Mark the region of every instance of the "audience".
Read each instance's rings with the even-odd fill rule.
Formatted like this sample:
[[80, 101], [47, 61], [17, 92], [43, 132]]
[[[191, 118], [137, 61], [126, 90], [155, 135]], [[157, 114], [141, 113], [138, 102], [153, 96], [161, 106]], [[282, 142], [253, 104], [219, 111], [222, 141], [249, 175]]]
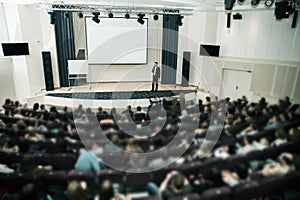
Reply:
[[[291, 150], [284, 148], [284, 145], [298, 144], [300, 140], [299, 118], [299, 111], [291, 109], [291, 103], [288, 97], [279, 101], [277, 105], [270, 105], [264, 97], [257, 103], [250, 103], [245, 96], [232, 102], [228, 97], [224, 103], [215, 99], [206, 98], [206, 105], [199, 99], [199, 105], [192, 105], [180, 113], [176, 112], [180, 109], [178, 101], [174, 101], [170, 107], [165, 118], [158, 114], [143, 113], [139, 105], [135, 114], [130, 106], [120, 115], [116, 109], [112, 108], [109, 116], [100, 106], [98, 112], [94, 114], [91, 108], [84, 109], [81, 104], [73, 112], [68, 112], [68, 108], [64, 107], [62, 113], [53, 106], [48, 111], [45, 105], [37, 103], [30, 109], [26, 104], [22, 105], [17, 101], [6, 99], [3, 105], [3, 113], [0, 117], [0, 135], [1, 153], [1, 157], [0, 172], [9, 174], [20, 173], [26, 173], [39, 175], [42, 171], [52, 169], [39, 166], [41, 162], [45, 167], [48, 162], [54, 161], [57, 156], [62, 153], [69, 153], [75, 156], [74, 168], [77, 172], [97, 174], [111, 168], [103, 164], [100, 158], [96, 158], [104, 152], [117, 152], [124, 148], [126, 152], [141, 153], [158, 150], [162, 148], [177, 136], [178, 142], [172, 148], [173, 152], [184, 146], [189, 148], [171, 168], [179, 171], [168, 173], [165, 180], [158, 183], [159, 187], [150, 182], [148, 186], [149, 194], [166, 199], [194, 192], [201, 194], [208, 189], [226, 186], [233, 188], [253, 180], [266, 178], [270, 176], [283, 176], [299, 169], [299, 151], [291, 148], [292, 153], [285, 152]], [[115, 190], [111, 181], [102, 181], [99, 193], [80, 182], [72, 181], [64, 188], [67, 199], [89, 199], [89, 195], [93, 197], [98, 193], [98, 199], [129, 199]], [[254, 160], [243, 162], [232, 162], [231, 167], [206, 164], [214, 161], [214, 159], [223, 160], [230, 164], [229, 160], [241, 157], [248, 157], [253, 152], [263, 156], [264, 149], [271, 150], [273, 148], [279, 151], [277, 160], [272, 160], [276, 155], [271, 155], [264, 160]], [[131, 123], [127, 115], [132, 117], [136, 124], [132, 128], [144, 132], [156, 132], [148, 142], [140, 138], [134, 138], [121, 131], [112, 115], [119, 115], [118, 123]], [[168, 164], [172, 161], [166, 150], [161, 156], [148, 161], [142, 159], [138, 160], [133, 155], [126, 167], [145, 166], [153, 168]], [[29, 183], [20, 193], [20, 199], [36, 199], [41, 197], [38, 190], [42, 190], [46, 195], [47, 188], [42, 188], [36, 183]], [[111, 143], [101, 146], [102, 141], [98, 141], [99, 132], [87, 129], [94, 119], [97, 119], [106, 136], [110, 139]], [[211, 152], [201, 148], [201, 144], [208, 142], [214, 131], [223, 129], [221, 136]], [[212, 167], [201, 170], [195, 174], [187, 174], [181, 166], [187, 165], [191, 166], [198, 164]], [[92, 139], [85, 140], [84, 145], [79, 141], [78, 131], [89, 137], [93, 135]], [[53, 156], [47, 162], [35, 159], [40, 154]], [[190, 131], [195, 131], [196, 135], [190, 147], [187, 141]], [[197, 124], [197, 130], [191, 129], [188, 123], [183, 124], [182, 120]], [[153, 123], [148, 129], [141, 129], [147, 124], [151, 119]], [[166, 119], [163, 129], [156, 124]], [[195, 112], [195, 107], [199, 107], [200, 113]], [[214, 114], [216, 119], [211, 119]], [[185, 130], [180, 130], [183, 126]]]

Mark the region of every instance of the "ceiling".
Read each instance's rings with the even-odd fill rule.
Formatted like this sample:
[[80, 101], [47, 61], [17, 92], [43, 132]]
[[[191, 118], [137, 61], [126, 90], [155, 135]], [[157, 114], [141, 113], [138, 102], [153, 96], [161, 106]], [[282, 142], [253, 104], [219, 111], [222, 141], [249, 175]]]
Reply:
[[[79, 6], [84, 5], [88, 5], [108, 8], [111, 7], [136, 8], [159, 9], [164, 9], [169, 8], [167, 9], [192, 10], [217, 11], [224, 11], [224, 0], [150, 0], [91, 0], [12, 0], [0, 0], [0, 2], [10, 2], [24, 4], [28, 4], [37, 3], [45, 5], [61, 4], [62, 5], [75, 5]], [[252, 10], [252, 11], [264, 9], [274, 9], [274, 4], [272, 8], [267, 8], [263, 5], [265, 0], [261, 0], [260, 4], [256, 7], [251, 6], [250, 0], [246, 0], [243, 4], [238, 3], [238, 1], [234, 4], [233, 10], [239, 11], [240, 10]]]

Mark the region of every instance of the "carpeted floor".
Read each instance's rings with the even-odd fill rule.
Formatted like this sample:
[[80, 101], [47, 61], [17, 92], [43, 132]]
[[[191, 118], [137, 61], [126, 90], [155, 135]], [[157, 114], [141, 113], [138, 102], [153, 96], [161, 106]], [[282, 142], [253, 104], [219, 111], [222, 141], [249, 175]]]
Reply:
[[119, 99], [147, 99], [157, 97], [157, 98], [164, 97], [170, 97], [179, 95], [183, 93], [183, 94], [187, 94], [195, 92], [192, 90], [164, 90], [162, 91], [153, 92], [149, 91], [133, 91], [135, 92], [130, 91], [110, 92], [86, 92], [66, 93], [49, 93], [45, 95], [48, 96], [63, 98], [86, 99], [96, 99], [100, 100]]

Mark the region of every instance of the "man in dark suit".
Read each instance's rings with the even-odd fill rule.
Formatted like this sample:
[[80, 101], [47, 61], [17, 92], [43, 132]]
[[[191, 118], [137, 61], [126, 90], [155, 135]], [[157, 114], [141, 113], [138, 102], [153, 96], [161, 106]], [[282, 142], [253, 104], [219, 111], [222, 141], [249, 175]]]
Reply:
[[155, 64], [152, 69], [152, 75], [153, 73], [152, 79], [153, 77], [152, 82], [152, 90], [150, 91], [154, 91], [154, 84], [156, 84], [155, 92], [156, 91], [158, 90], [158, 81], [160, 77], [160, 67], [158, 66], [158, 62], [155, 62]]

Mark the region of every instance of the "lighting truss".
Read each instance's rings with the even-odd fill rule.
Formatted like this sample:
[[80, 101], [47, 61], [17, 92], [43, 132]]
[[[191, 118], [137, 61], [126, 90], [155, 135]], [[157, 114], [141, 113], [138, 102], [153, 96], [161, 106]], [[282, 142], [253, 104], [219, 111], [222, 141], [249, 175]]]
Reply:
[[[151, 6], [143, 7], [131, 5], [125, 6], [106, 5], [102, 5], [98, 3], [93, 3], [81, 1], [40, 1], [42, 2], [37, 3], [37, 7], [44, 10], [49, 11], [47, 12], [54, 11], [71, 11], [76, 12], [91, 13], [95, 11], [104, 12], [120, 13], [123, 14], [127, 13], [134, 14], [142, 13], [149, 14], [155, 14], [159, 15], [168, 14], [192, 15], [193, 9], [187, 8], [175, 8], [167, 9], [163, 6]], [[180, 12], [174, 12], [174, 10], [178, 11]]]

